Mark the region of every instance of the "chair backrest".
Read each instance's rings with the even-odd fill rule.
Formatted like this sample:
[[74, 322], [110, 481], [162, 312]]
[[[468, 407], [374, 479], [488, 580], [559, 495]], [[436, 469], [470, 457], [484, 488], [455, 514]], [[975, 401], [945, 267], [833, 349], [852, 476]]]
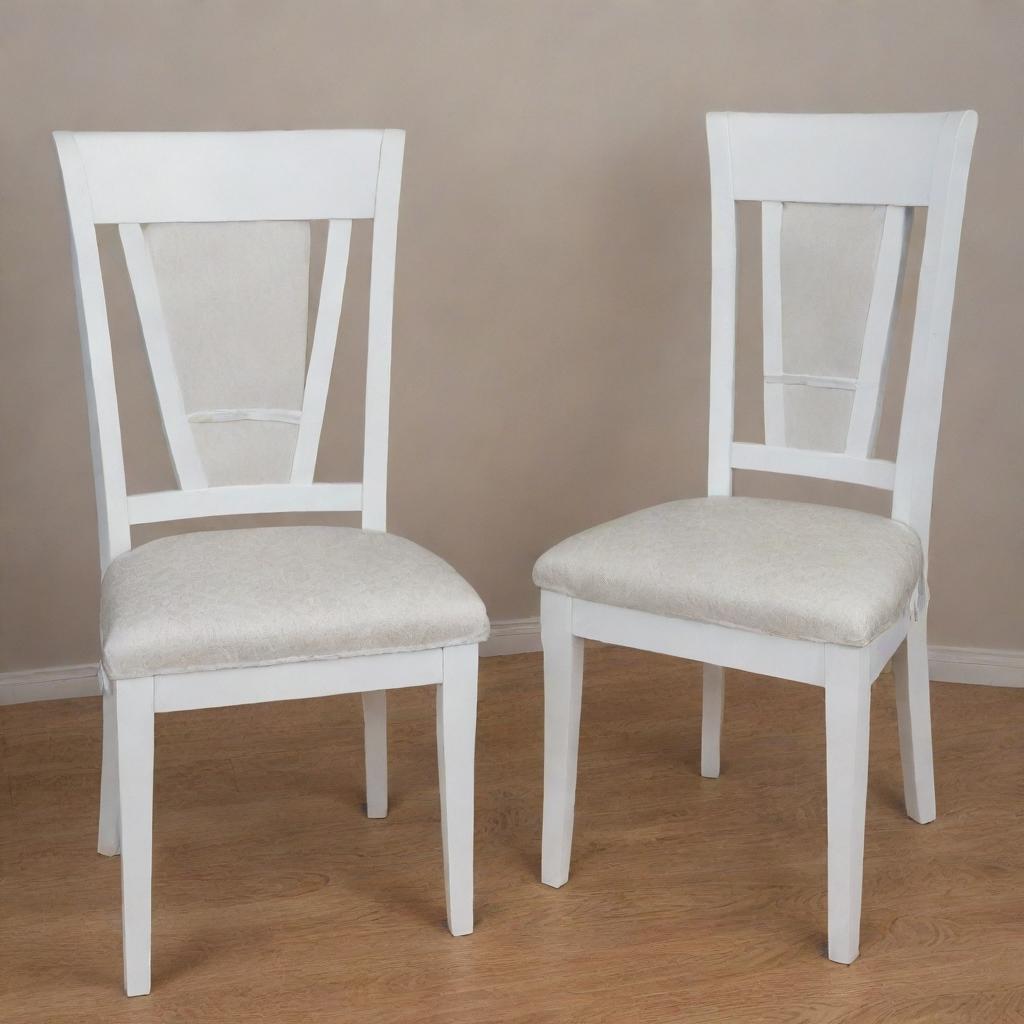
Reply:
[[[834, 115], [712, 113], [707, 116], [712, 196], [712, 294], [709, 494], [730, 495], [733, 469], [749, 469], [851, 482], [893, 491], [892, 516], [916, 529], [927, 551], [935, 455], [966, 185], [977, 120], [974, 111], [928, 114]], [[762, 203], [764, 445], [734, 441], [736, 310], [736, 204], [739, 200]], [[927, 220], [896, 462], [873, 458], [894, 317], [901, 288], [912, 210], [927, 207]]]
[[[393, 284], [404, 131], [338, 131], [218, 133], [54, 133], [67, 199], [100, 528], [101, 566], [131, 547], [131, 525], [203, 516], [294, 511], [361, 511], [363, 528], [385, 530]], [[96, 225], [118, 225], [179, 490], [128, 495]], [[342, 307], [352, 220], [373, 220], [369, 307], [363, 479], [355, 483], [313, 483], [313, 478]], [[311, 221], [327, 221], [327, 239], [319, 302], [306, 366]]]

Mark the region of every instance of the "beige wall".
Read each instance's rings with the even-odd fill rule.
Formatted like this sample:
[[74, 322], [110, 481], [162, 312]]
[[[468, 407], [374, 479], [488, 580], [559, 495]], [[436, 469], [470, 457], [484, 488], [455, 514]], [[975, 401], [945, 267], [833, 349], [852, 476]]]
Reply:
[[[479, 588], [495, 620], [534, 615], [538, 603], [528, 575], [535, 556], [565, 534], [644, 504], [702, 492], [707, 424], [708, 196], [703, 114], [708, 109], [865, 111], [976, 108], [981, 116], [967, 211], [937, 478], [932, 549], [933, 643], [1024, 648], [1024, 557], [1020, 513], [1024, 500], [1024, 216], [1024, 71], [1024, 6], [1018, 0], [833, 2], [555, 0], [270, 3], [237, 0], [0, 0], [0, 632], [0, 670], [94, 660], [97, 588], [94, 503], [62, 201], [49, 133], [53, 129], [226, 129], [399, 126], [409, 130], [398, 267], [390, 527], [438, 550]], [[167, 486], [170, 475], [123, 282], [110, 289], [116, 349], [123, 358], [124, 428], [136, 486]], [[338, 367], [340, 407], [328, 420], [323, 467], [343, 473], [355, 460], [345, 398], [361, 370], [356, 355]], [[740, 491], [818, 496], [824, 488], [743, 478]], [[742, 391], [741, 424], [757, 424], [757, 388]], [[756, 327], [757, 283], [747, 278], [743, 314]]]

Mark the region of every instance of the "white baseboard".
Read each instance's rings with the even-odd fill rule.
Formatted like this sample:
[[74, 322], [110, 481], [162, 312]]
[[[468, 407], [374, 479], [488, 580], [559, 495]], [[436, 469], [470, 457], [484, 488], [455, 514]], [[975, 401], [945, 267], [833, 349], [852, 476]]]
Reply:
[[98, 666], [94, 663], [88, 664], [0, 673], [0, 705], [18, 704], [35, 701], [72, 698], [99, 695]]
[[1024, 687], [1024, 651], [1015, 650], [938, 646], [929, 646], [929, 668], [931, 681], [975, 684], [1009, 687]]
[[[930, 646], [929, 651], [930, 676], [933, 681], [1024, 688], [1024, 650], [1011, 650], [940, 646]], [[69, 666], [0, 673], [0, 705], [98, 695], [99, 689], [96, 664]], [[525, 618], [493, 623], [490, 638], [481, 645], [481, 656], [488, 657], [535, 652], [541, 650], [539, 618]]]
[[484, 657], [536, 652], [541, 650], [539, 618], [531, 618], [507, 620], [492, 623], [490, 638], [481, 645], [480, 654]]

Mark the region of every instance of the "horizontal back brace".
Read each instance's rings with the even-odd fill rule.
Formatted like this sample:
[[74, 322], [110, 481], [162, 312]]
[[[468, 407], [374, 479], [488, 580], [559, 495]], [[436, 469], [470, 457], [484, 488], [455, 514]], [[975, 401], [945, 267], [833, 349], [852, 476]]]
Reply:
[[735, 442], [731, 445], [731, 468], [810, 477], [857, 484], [884, 490], [893, 490], [896, 471], [895, 463], [888, 460], [862, 458], [841, 453], [825, 452], [787, 447]]
[[283, 484], [241, 485], [214, 487], [195, 490], [177, 490], [129, 495], [127, 499], [130, 525], [214, 516], [294, 512], [356, 512], [362, 509], [362, 486], [357, 483], [314, 483], [305, 485]]

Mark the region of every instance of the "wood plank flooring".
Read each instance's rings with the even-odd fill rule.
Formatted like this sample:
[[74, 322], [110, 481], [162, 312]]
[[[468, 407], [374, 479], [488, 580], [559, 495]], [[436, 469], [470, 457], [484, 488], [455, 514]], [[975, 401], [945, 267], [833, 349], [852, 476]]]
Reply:
[[958, 1024], [1024, 1021], [1024, 691], [938, 684], [933, 689], [940, 820], [918, 827], [903, 814], [892, 683], [886, 675], [874, 687], [862, 955], [850, 968], [825, 960], [825, 841], [823, 697], [815, 687], [729, 674], [722, 778], [699, 777], [699, 671], [693, 664], [597, 645], [587, 651], [575, 852], [569, 885], [556, 892], [538, 883], [542, 732], [540, 655], [487, 659], [481, 665], [477, 795], [477, 932], [455, 940], [444, 929], [432, 691], [408, 690], [391, 696], [391, 813], [384, 821], [363, 816], [360, 701], [345, 697], [157, 717], [153, 996], [128, 1001], [121, 994], [118, 862], [95, 854], [100, 712], [96, 699], [0, 708], [0, 1020], [6, 1024], [219, 1024], [582, 1022], [686, 1022], [690, 1024]]

